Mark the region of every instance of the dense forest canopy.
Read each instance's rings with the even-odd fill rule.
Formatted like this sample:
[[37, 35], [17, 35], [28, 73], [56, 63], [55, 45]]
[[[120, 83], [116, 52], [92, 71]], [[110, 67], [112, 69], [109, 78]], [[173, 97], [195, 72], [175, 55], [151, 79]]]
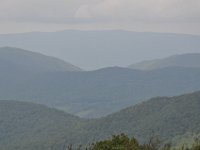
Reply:
[[193, 138], [193, 134], [199, 135], [200, 131], [200, 120], [199, 116], [200, 112], [200, 92], [195, 92], [195, 93], [174, 97], [159, 97], [125, 109], [118, 112], [99, 119], [82, 119], [58, 110], [41, 105], [26, 102], [8, 101], [0, 101], [0, 147], [6, 150], [36, 150], [34, 149], [43, 150], [47, 150], [51, 147], [56, 150], [60, 150], [63, 147], [71, 144], [76, 145], [86, 145], [109, 137], [116, 134], [124, 133], [131, 137], [134, 135], [139, 142], [143, 143], [147, 142], [149, 135], [150, 137], [153, 131], [155, 135], [159, 135], [161, 141], [180, 143], [181, 139], [179, 138], [192, 133], [186, 140]]

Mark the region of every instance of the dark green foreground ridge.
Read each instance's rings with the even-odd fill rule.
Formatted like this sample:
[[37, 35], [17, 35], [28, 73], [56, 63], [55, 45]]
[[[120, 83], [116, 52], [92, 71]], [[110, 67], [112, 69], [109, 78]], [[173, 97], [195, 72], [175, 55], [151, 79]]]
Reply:
[[123, 133], [136, 137], [141, 142], [145, 142], [152, 133], [159, 136], [161, 140], [168, 141], [177, 136], [181, 136], [187, 133], [200, 133], [200, 92], [195, 92], [195, 93], [174, 97], [158, 97], [126, 109], [119, 112], [100, 119], [86, 120], [73, 116], [64, 112], [60, 111], [37, 104], [12, 101], [0, 101], [0, 150], [60, 150], [70, 144], [79, 145], [79, 144], [86, 145], [93, 142], [110, 137], [111, 135]]

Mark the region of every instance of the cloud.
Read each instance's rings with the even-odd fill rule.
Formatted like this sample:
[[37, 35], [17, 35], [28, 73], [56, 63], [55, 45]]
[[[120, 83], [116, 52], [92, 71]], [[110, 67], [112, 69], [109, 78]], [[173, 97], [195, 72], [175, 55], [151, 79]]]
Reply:
[[34, 21], [38, 22], [47, 21], [57, 22], [84, 21], [120, 21], [151, 21], [185, 21], [200, 22], [200, 0], [55, 0], [5, 0], [0, 0], [0, 19], [3, 20], [29, 21]]
[[74, 13], [80, 6], [83, 2], [75, 2], [72, 0], [13, 0], [0, 0], [0, 20], [7, 21], [29, 22], [47, 22], [45, 21], [54, 22], [64, 22], [73, 19], [73, 15]]
[[47, 23], [56, 24], [60, 24], [72, 27], [72, 26], [80, 28], [82, 26], [86, 27], [86, 26], [94, 28], [96, 27], [101, 28], [101, 26], [112, 28], [127, 28], [136, 27], [133, 29], [138, 30], [155, 31], [156, 28], [163, 32], [172, 30], [174, 33], [174, 30], [183, 30], [182, 31], [186, 30], [190, 33], [190, 28], [194, 27], [192, 33], [199, 32], [200, 16], [200, 0], [0, 0], [0, 25], [5, 23], [9, 24], [13, 22], [13, 23], [24, 24], [28, 23], [39, 24]]
[[189, 21], [196, 22], [200, 22], [200, 1], [198, 0], [105, 0], [95, 4], [86, 4], [81, 6], [77, 11], [75, 16], [80, 19], [95, 20], [101, 20], [124, 21], [128, 21], [132, 22], [136, 21], [149, 22], [161, 21], [168, 22], [185, 22]]

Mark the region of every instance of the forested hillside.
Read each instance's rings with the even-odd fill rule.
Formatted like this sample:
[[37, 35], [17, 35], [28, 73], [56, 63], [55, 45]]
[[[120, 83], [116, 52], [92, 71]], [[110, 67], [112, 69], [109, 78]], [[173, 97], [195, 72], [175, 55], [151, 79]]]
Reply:
[[200, 92], [174, 97], [158, 97], [129, 108], [123, 110], [119, 112], [100, 119], [84, 120], [54, 109], [43, 106], [30, 103], [11, 101], [0, 101], [0, 146], [2, 150], [36, 150], [34, 149], [43, 150], [48, 150], [51, 148], [54, 150], [58, 150], [70, 144], [79, 145], [79, 144], [86, 145], [95, 141], [107, 138], [114, 134], [126, 133], [131, 136], [134, 136], [141, 142], [147, 141], [152, 134], [159, 136], [162, 141], [169, 141], [175, 137], [184, 135], [187, 133], [200, 133], [200, 117], [199, 119], [200, 111]]
[[85, 121], [79, 118], [54, 109], [48, 108], [44, 106], [30, 103], [19, 102], [13, 101], [0, 101], [0, 149], [3, 150], [48, 150], [57, 146], [58, 150], [66, 144], [69, 144], [74, 141], [78, 142], [79, 139], [78, 136], [75, 139], [74, 134], [81, 133], [80, 127]]
[[187, 132], [196, 133], [200, 133], [200, 116], [199, 118], [200, 111], [199, 106], [200, 108], [200, 92], [196, 92], [191, 94], [174, 97], [162, 97], [154, 98], [150, 100], [134, 106], [123, 110], [119, 112], [98, 120], [93, 125], [88, 127], [88, 129], [92, 130], [90, 129], [94, 128], [94, 132], [98, 127], [102, 134], [110, 134], [123, 132], [131, 135], [135, 135], [138, 139], [142, 140], [146, 139], [148, 135], [154, 134], [159, 136], [162, 140], [166, 140], [178, 135], [182, 135]]
[[0, 150], [200, 150], [200, 0], [0, 0]]

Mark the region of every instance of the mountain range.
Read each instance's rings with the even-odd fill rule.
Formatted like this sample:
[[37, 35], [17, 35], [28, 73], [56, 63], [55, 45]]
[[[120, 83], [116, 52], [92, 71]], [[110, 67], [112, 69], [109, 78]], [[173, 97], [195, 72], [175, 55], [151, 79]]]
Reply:
[[109, 67], [91, 71], [86, 71], [72, 64], [54, 57], [47, 56], [42, 54], [12, 47], [1, 47], [0, 52], [0, 149], [5, 150], [65, 150], [69, 144], [77, 145], [81, 144], [86, 145], [95, 141], [107, 138], [114, 134], [124, 133], [130, 136], [134, 136], [141, 142], [145, 142], [152, 134], [158, 135], [163, 142], [181, 143], [184, 138], [188, 136], [199, 135], [200, 131], [200, 108], [200, 92], [193, 91], [200, 91], [200, 72], [199, 61], [200, 55], [196, 53], [172, 56], [164, 59], [155, 60], [153, 64], [151, 60], [141, 64], [131, 65], [131, 68], [113, 67]]
[[17, 47], [41, 53], [59, 58], [77, 65], [85, 70], [92, 70], [104, 67], [111, 66], [128, 66], [129, 64], [138, 62], [142, 60], [146, 60], [158, 58], [163, 58], [167, 56], [178, 54], [187, 53], [195, 53], [199, 52], [200, 46], [200, 36], [194, 35], [177, 34], [163, 33], [147, 33], [118, 30], [96, 31], [87, 31], [69, 30], [64, 31], [54, 32], [35, 32], [31, 33], [11, 34], [0, 34], [0, 47], [7, 46]]
[[196, 134], [200, 132], [200, 126], [199, 128], [200, 120], [199, 116], [200, 114], [200, 92], [193, 93], [174, 97], [157, 97], [120, 111], [102, 118], [89, 120], [79, 118], [58, 110], [44, 106], [32, 103], [12, 101], [0, 101], [0, 146], [2, 150], [36, 150], [34, 149], [43, 150], [63, 150], [70, 144], [85, 144], [94, 142], [101, 139], [107, 138], [113, 134], [126, 133], [130, 136], [136, 136], [141, 142], [147, 140], [152, 134], [159, 135], [159, 138], [164, 141], [170, 141], [178, 136], [182, 136], [189, 133], [194, 133]]
[[77, 67], [70, 65], [67, 63], [57, 59], [23, 50], [12, 48], [1, 48], [0, 51], [1, 54], [0, 59], [1, 64], [0, 85], [0, 99], [7, 100], [15, 100], [31, 102], [42, 104], [59, 109], [78, 116], [88, 118], [95, 118], [104, 116], [118, 111], [131, 105], [136, 104], [155, 96], [173, 96], [200, 90], [200, 69], [198, 68], [179, 67], [173, 66], [154, 70], [146, 71], [135, 70], [127, 68], [114, 67], [99, 69], [101, 70], [87, 71], [82, 71]]

